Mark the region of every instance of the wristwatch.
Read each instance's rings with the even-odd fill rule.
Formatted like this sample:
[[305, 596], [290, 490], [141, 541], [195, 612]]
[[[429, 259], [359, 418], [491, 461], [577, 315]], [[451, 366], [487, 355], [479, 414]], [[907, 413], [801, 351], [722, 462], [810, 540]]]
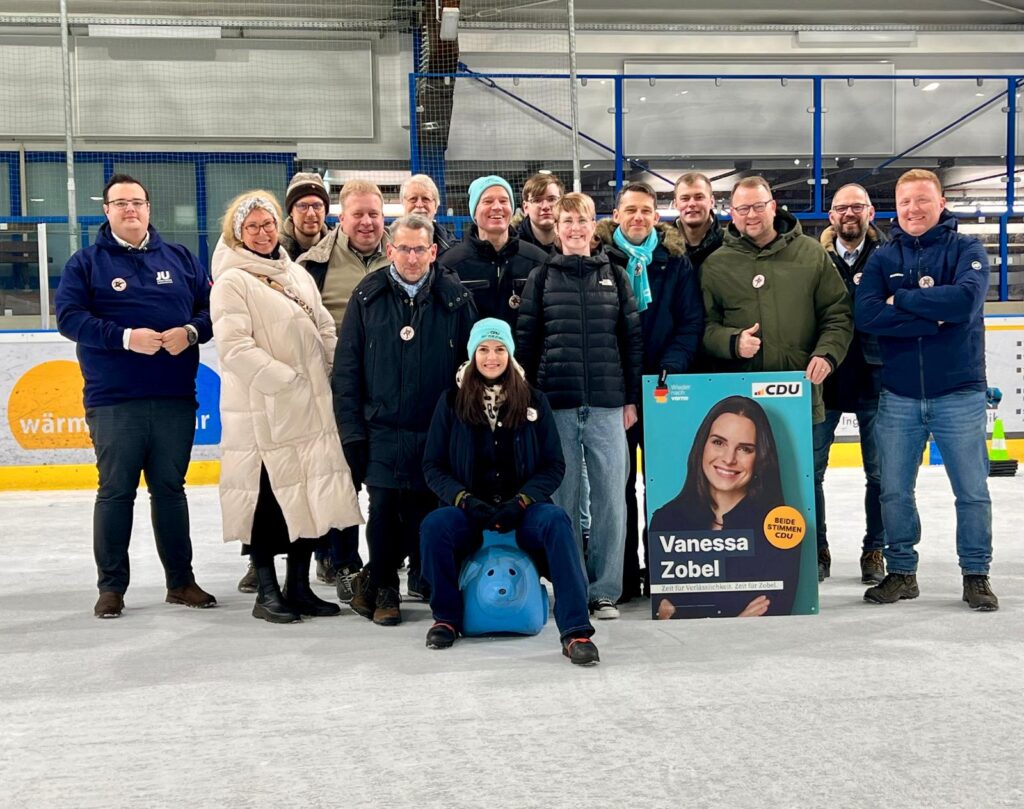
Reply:
[[191, 324], [187, 324], [183, 327], [187, 333], [188, 345], [193, 346], [197, 344], [199, 340], [198, 330]]

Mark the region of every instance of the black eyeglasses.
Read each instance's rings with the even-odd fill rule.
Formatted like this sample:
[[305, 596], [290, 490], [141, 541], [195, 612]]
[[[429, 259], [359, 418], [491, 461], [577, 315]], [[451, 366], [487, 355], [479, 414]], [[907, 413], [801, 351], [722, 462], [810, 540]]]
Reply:
[[301, 213], [304, 213], [310, 210], [318, 213], [324, 210], [325, 205], [321, 202], [314, 202], [310, 203], [302, 202], [296, 202], [293, 207]]
[[273, 219], [260, 224], [252, 223], [244, 225], [244, 230], [251, 235], [257, 235], [261, 230], [269, 234], [277, 230], [277, 224]]
[[747, 205], [734, 206], [731, 211], [745, 217], [747, 215], [752, 211], [759, 213], [763, 213], [767, 207], [773, 200], [766, 200], [768, 201], [759, 202]]
[[847, 212], [851, 212], [856, 215], [859, 215], [865, 211], [869, 206], [868, 204], [860, 203], [845, 205], [834, 205], [831, 210], [840, 215], [846, 214]]

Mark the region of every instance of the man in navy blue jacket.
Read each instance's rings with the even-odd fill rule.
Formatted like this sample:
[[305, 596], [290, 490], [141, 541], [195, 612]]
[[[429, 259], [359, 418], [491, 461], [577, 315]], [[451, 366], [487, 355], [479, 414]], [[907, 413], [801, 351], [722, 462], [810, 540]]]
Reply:
[[887, 542], [885, 557], [888, 573], [881, 583], [865, 591], [865, 601], [890, 603], [919, 596], [916, 574], [921, 527], [913, 491], [921, 458], [930, 432], [939, 448], [956, 500], [956, 543], [963, 580], [963, 598], [973, 610], [992, 611], [999, 607], [988, 581], [992, 550], [991, 504], [987, 485], [986, 400], [983, 306], [989, 282], [988, 259], [979, 240], [956, 233], [956, 218], [946, 210], [940, 181], [933, 172], [915, 169], [902, 174], [896, 185], [897, 224], [892, 227], [890, 242], [876, 250], [865, 268], [856, 300], [856, 327], [879, 336], [882, 361], [882, 390], [876, 422], [880, 455], [883, 519]]
[[101, 226], [94, 244], [75, 253], [65, 265], [55, 300], [59, 332], [74, 342], [85, 383], [84, 399], [86, 418], [97, 459], [99, 486], [93, 514], [93, 544], [98, 573], [99, 598], [93, 612], [98, 618], [119, 618], [124, 606], [123, 596], [129, 584], [129, 548], [134, 502], [141, 474], [144, 470], [151, 501], [152, 525], [166, 580], [166, 602], [200, 608], [216, 606], [216, 599], [195, 584], [184, 482], [194, 437], [199, 344], [213, 337], [209, 311], [209, 276], [186, 247], [164, 242], [150, 223], [150, 203], [146, 187], [128, 175], [113, 175], [102, 192], [107, 223]]
[[[637, 296], [643, 343], [642, 374], [679, 374], [689, 372], [698, 351], [704, 327], [705, 314], [697, 274], [688, 258], [686, 244], [679, 229], [660, 223], [655, 192], [648, 184], [638, 182], [625, 185], [618, 196], [612, 219], [599, 222], [597, 231], [612, 264], [622, 268], [635, 285], [639, 278], [641, 294]], [[638, 422], [626, 432], [629, 469], [626, 483], [627, 527], [621, 602], [643, 595], [643, 576], [639, 565], [638, 546], [647, 560], [646, 507], [644, 511], [644, 529], [641, 537], [638, 525], [639, 508], [636, 495], [637, 447], [643, 445], [643, 408], [638, 408]]]

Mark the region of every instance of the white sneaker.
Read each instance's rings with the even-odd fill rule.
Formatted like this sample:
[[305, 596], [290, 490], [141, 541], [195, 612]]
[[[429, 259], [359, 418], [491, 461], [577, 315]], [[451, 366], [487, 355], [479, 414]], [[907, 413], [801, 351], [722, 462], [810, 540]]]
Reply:
[[589, 605], [589, 611], [597, 620], [605, 620], [616, 619], [620, 617], [620, 613], [614, 602], [608, 599], [599, 599]]

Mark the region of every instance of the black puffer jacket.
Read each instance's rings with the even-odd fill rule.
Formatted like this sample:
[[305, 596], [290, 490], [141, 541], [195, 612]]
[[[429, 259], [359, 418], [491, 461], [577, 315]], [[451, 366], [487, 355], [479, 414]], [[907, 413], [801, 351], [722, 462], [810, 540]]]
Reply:
[[497, 317], [509, 323], [514, 333], [520, 299], [530, 272], [546, 260], [547, 254], [538, 248], [523, 242], [511, 231], [509, 241], [497, 252], [491, 243], [478, 237], [476, 224], [468, 227], [461, 242], [451, 247], [437, 260], [438, 267], [445, 271], [453, 271], [472, 294], [480, 317]]
[[[465, 360], [469, 333], [477, 315], [470, 296], [454, 276], [431, 271], [431, 277], [413, 299], [391, 278], [389, 267], [369, 273], [356, 287], [346, 311], [336, 349], [332, 380], [335, 412], [343, 444], [368, 439], [369, 462], [365, 482], [372, 487], [427, 489], [422, 474], [423, 451], [434, 407], [440, 395], [448, 389], [458, 367]], [[412, 327], [412, 339], [402, 339], [403, 327]]]
[[623, 270], [612, 265], [605, 251], [589, 257], [555, 255], [531, 274], [524, 292], [517, 330], [517, 358], [526, 370], [528, 379], [545, 393], [554, 409], [565, 409], [586, 406], [613, 408], [639, 404], [643, 343], [635, 297]]

